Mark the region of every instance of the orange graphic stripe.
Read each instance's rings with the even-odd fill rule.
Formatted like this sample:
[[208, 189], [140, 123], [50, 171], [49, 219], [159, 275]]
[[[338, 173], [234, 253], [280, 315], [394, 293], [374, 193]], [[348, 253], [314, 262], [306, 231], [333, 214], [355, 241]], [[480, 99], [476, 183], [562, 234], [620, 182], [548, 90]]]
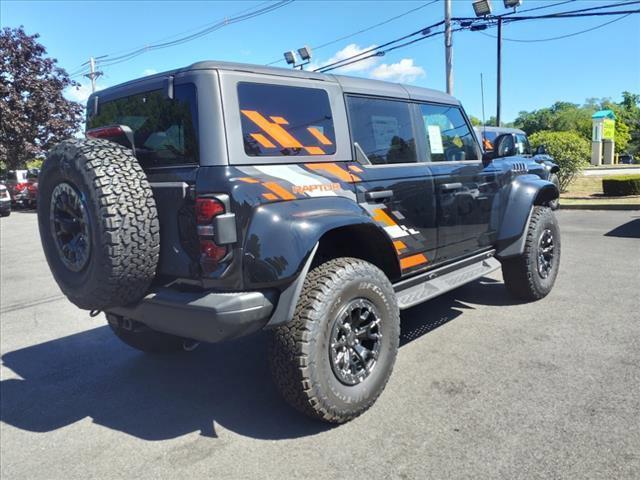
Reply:
[[398, 224], [382, 209], [375, 209], [374, 212], [373, 219], [382, 223], [388, 226], [395, 226]]
[[363, 170], [357, 166], [353, 165], [350, 165], [348, 168], [352, 171], [358, 173], [364, 172], [363, 171]]
[[307, 129], [318, 141], [324, 145], [332, 145], [332, 144], [331, 140], [326, 137], [322, 132], [320, 132], [318, 128], [314, 127], [308, 127]]
[[287, 120], [280, 116], [270, 116], [271, 120], [276, 123], [279, 124], [284, 125], [288, 125], [289, 123]]
[[405, 243], [399, 240], [397, 240], [392, 242], [397, 252], [399, 253], [403, 250], [407, 248]]
[[252, 137], [261, 145], [266, 148], [276, 148], [276, 145], [272, 143], [269, 139], [262, 134], [258, 133], [252, 133], [251, 136]]
[[255, 111], [247, 110], [241, 110], [241, 112], [279, 143], [283, 148], [302, 148], [303, 146], [301, 143], [278, 124], [272, 123], [259, 113]]
[[266, 182], [262, 185], [280, 198], [284, 200], [290, 200], [298, 198], [276, 182]]
[[247, 183], [253, 184], [255, 183], [259, 183], [259, 181], [253, 178], [249, 177], [241, 177], [237, 179], [242, 182]]
[[305, 164], [307, 167], [315, 171], [322, 171], [334, 176], [345, 182], [358, 181], [361, 179], [356, 176], [351, 174], [334, 163], [308, 163], [310, 164]]
[[265, 199], [273, 201], [278, 200], [278, 198], [275, 194], [271, 193], [263, 193], [262, 195]]
[[305, 147], [307, 146], [303, 147], [307, 152], [313, 155], [321, 155], [326, 153], [319, 147], [312, 146], [310, 147]]
[[402, 269], [406, 269], [427, 263], [428, 261], [425, 255], [421, 254], [417, 254], [404, 258], [400, 259], [400, 265]]

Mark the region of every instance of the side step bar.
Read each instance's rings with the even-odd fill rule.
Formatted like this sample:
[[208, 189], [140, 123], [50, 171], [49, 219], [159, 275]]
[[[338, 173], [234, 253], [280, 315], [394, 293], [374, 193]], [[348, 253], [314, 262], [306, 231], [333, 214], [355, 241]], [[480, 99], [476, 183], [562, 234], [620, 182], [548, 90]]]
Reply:
[[494, 258], [495, 250], [491, 250], [424, 273], [420, 275], [394, 284], [394, 289], [396, 293], [399, 307], [402, 310], [414, 306], [484, 276], [500, 268], [500, 262]]

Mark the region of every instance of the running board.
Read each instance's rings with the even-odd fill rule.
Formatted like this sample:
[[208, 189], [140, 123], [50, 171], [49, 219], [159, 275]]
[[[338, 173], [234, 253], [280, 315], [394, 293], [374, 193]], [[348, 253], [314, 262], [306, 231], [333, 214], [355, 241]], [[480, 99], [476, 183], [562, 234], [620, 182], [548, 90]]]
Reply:
[[500, 268], [500, 263], [493, 256], [496, 251], [492, 250], [436, 269], [406, 280], [394, 284], [394, 289], [396, 293], [398, 304], [401, 310], [414, 306], [484, 276]]

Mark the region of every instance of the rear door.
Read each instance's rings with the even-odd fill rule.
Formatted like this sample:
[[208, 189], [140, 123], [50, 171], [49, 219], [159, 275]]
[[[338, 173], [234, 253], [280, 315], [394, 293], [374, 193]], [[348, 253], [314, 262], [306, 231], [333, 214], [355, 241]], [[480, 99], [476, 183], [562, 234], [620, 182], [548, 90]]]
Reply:
[[346, 101], [352, 140], [355, 145], [357, 158], [359, 157], [357, 189], [359, 202], [391, 237], [399, 257], [403, 276], [419, 271], [429, 266], [436, 249], [436, 213], [433, 181], [427, 163], [419, 162], [416, 150], [416, 133], [412, 120], [411, 104], [407, 100], [371, 97], [347, 94]]
[[481, 152], [472, 129], [459, 105], [445, 105], [421, 103], [416, 105], [420, 133], [421, 155], [423, 161], [429, 161], [429, 167], [433, 175], [437, 209], [437, 222], [438, 228], [437, 239], [438, 251], [436, 261], [441, 262], [451, 260], [474, 252], [490, 246], [495, 238], [491, 218], [500, 212], [491, 212], [499, 207], [499, 202], [495, 201], [500, 185], [500, 172], [491, 165], [484, 167], [481, 160]]

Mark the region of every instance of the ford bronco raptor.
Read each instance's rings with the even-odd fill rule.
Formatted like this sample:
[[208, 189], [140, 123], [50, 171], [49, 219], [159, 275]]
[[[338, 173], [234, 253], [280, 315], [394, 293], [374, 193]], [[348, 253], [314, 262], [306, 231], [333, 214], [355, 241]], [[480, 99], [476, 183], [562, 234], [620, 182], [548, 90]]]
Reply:
[[526, 302], [548, 295], [559, 271], [560, 229], [548, 204], [559, 196], [556, 186], [541, 178], [541, 165], [531, 159], [517, 156], [497, 138], [493, 153], [483, 154], [467, 116], [457, 99], [433, 90], [371, 80], [222, 62], [200, 62], [188, 67], [143, 78], [97, 92], [88, 99], [86, 139], [65, 140], [51, 150], [43, 166], [39, 182], [38, 220], [43, 249], [56, 281], [69, 300], [82, 309], [105, 312], [110, 328], [124, 343], [145, 352], [166, 352], [239, 337], [264, 329], [270, 330], [269, 362], [276, 386], [290, 405], [311, 416], [338, 424], [366, 412], [385, 387], [397, 356], [401, 311], [501, 268], [507, 289]]

